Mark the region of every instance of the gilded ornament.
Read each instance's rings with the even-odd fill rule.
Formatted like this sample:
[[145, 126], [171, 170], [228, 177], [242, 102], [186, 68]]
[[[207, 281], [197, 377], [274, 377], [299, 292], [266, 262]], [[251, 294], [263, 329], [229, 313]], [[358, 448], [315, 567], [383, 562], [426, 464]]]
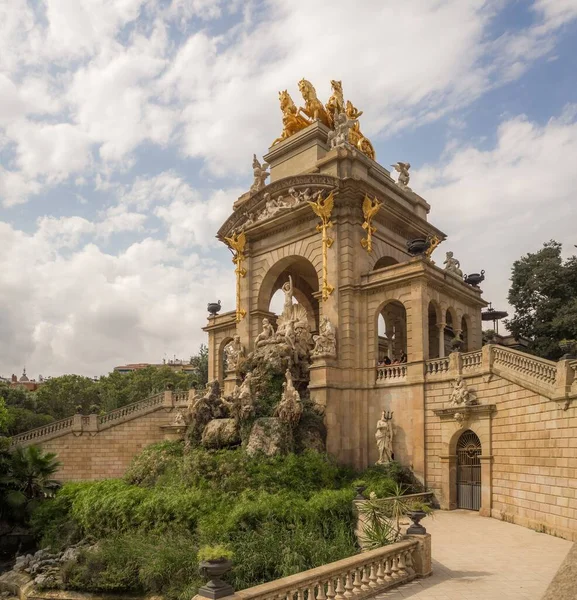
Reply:
[[345, 110], [347, 117], [355, 122], [349, 133], [349, 143], [357, 148], [367, 156], [373, 160], [375, 160], [375, 152], [372, 143], [362, 134], [358, 120], [363, 113], [363, 111], [359, 111], [350, 101], [347, 101]]
[[229, 238], [223, 238], [233, 253], [233, 257], [232, 261], [236, 267], [235, 271], [236, 277], [236, 322], [239, 323], [246, 314], [246, 310], [241, 308], [241, 278], [245, 277], [247, 272], [243, 265], [245, 258], [244, 251], [246, 244], [246, 236], [243, 230]]
[[324, 106], [317, 96], [314, 86], [307, 80], [303, 79], [297, 84], [305, 102], [305, 106], [298, 109], [299, 116], [302, 113], [305, 117], [309, 119], [309, 124], [318, 120], [328, 127], [331, 127], [331, 120]]
[[365, 221], [362, 226], [367, 232], [367, 237], [362, 239], [361, 242], [362, 247], [366, 249], [368, 253], [372, 253], [372, 236], [376, 231], [376, 227], [372, 226], [372, 220], [378, 212], [382, 204], [376, 197], [372, 201], [367, 194], [365, 195], [362, 206], [363, 213]]
[[321, 219], [321, 223], [316, 226], [316, 230], [322, 234], [322, 256], [323, 260], [322, 277], [322, 298], [325, 302], [334, 290], [334, 287], [328, 283], [328, 250], [332, 245], [334, 240], [328, 236], [328, 228], [334, 226], [330, 219], [334, 205], [334, 194], [332, 191], [325, 199], [320, 194], [315, 202], [307, 201], [314, 213]]
[[425, 251], [424, 256], [434, 264], [435, 264], [433, 260], [432, 262], [431, 256], [434, 251], [437, 247], [442, 241], [438, 236], [434, 235], [429, 237], [429, 242], [430, 244], [428, 249]]
[[331, 85], [333, 92], [326, 105], [325, 104], [326, 111], [331, 121], [332, 128], [335, 128], [335, 121], [334, 114], [339, 115], [345, 111], [345, 106], [342, 85], [342, 81], [331, 80]]
[[274, 145], [288, 138], [306, 127], [310, 124], [308, 120], [298, 114], [298, 110], [287, 89], [279, 93], [280, 106], [282, 113], [283, 130], [280, 137], [275, 140], [272, 145]]

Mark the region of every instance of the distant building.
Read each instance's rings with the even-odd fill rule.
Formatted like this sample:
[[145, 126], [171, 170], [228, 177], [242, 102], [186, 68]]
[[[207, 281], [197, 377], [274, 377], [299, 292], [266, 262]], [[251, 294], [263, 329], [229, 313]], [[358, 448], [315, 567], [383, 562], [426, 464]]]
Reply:
[[23, 388], [29, 391], [35, 391], [45, 382], [40, 375], [38, 382], [34, 379], [29, 379], [26, 373], [26, 368], [24, 368], [21, 377], [17, 379], [17, 375], [13, 374], [10, 381], [10, 386], [13, 387]]
[[164, 361], [161, 363], [131, 363], [124, 365], [114, 367], [114, 372], [127, 373], [150, 367], [168, 367], [175, 371], [181, 371], [187, 373], [192, 373], [196, 371], [196, 367], [183, 360], [175, 359], [174, 360]]

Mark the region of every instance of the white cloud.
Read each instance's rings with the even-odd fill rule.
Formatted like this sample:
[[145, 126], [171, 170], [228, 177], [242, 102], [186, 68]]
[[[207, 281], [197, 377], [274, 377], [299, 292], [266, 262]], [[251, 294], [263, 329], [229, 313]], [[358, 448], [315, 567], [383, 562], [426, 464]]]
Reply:
[[574, 197], [577, 186], [577, 107], [569, 105], [562, 115], [541, 126], [521, 117], [511, 119], [500, 124], [495, 146], [487, 151], [469, 145], [453, 148], [442, 163], [425, 166], [414, 173], [411, 183], [413, 189], [422, 194], [432, 206], [430, 220], [450, 235], [434, 256], [438, 263], [446, 250], [454, 250], [465, 273], [486, 269], [485, 298], [501, 306], [505, 305], [512, 263], [523, 254], [538, 250], [543, 243], [553, 238], [564, 243], [570, 251], [576, 241], [574, 224], [577, 220], [577, 208]]

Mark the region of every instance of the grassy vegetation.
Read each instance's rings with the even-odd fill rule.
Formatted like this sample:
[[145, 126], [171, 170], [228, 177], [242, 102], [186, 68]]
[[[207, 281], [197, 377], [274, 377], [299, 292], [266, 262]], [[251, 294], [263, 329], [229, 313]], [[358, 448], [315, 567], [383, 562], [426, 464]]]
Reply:
[[[54, 499], [42, 505], [34, 515], [33, 524], [44, 546], [60, 549], [81, 539], [91, 539], [97, 542], [92, 549], [84, 551], [79, 560], [64, 566], [63, 578], [68, 588], [96, 592], [160, 593], [170, 599], [189, 600], [203, 581], [198, 572], [198, 550], [205, 546], [223, 545], [234, 554], [234, 567], [229, 579], [236, 589], [242, 589], [340, 559], [358, 552], [354, 531], [356, 522], [352, 502], [355, 493], [351, 484], [358, 474], [337, 465], [324, 455], [309, 451], [300, 455], [250, 458], [240, 449], [211, 452], [197, 448], [184, 454], [180, 443], [164, 443], [149, 448], [136, 459], [123, 480], [66, 484]], [[394, 465], [387, 469], [372, 469], [362, 474], [370, 491], [383, 492], [408, 478], [405, 471]]]

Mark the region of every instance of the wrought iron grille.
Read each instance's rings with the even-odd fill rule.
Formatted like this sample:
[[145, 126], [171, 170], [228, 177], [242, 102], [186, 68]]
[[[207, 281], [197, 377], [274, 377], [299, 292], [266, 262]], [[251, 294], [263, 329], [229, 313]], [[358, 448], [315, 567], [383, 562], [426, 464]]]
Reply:
[[467, 429], [460, 437], [457, 444], [457, 501], [458, 507], [471, 510], [479, 510], [481, 505], [481, 466], [480, 462], [481, 448], [481, 444], [478, 436], [473, 432]]

